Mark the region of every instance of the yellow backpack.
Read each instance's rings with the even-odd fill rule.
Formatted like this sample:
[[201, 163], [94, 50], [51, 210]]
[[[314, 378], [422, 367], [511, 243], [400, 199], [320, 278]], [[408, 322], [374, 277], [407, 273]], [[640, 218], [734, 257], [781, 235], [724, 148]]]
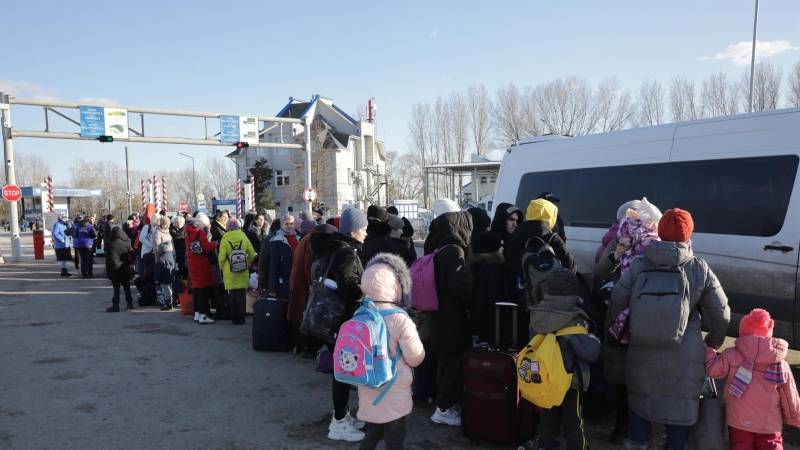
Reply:
[[587, 329], [581, 326], [573, 326], [560, 329], [554, 333], [536, 335], [530, 342], [519, 354], [517, 361], [519, 391], [523, 398], [542, 408], [552, 408], [561, 404], [571, 384], [572, 374], [566, 372], [560, 348], [556, 338], [560, 336], [579, 334], [588, 334]]

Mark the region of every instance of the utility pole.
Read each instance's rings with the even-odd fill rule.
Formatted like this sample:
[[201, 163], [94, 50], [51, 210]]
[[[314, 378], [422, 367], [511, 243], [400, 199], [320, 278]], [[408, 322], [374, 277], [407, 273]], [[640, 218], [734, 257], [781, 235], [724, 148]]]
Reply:
[[756, 0], [755, 5], [755, 9], [754, 26], [752, 47], [751, 58], [751, 75], [750, 82], [749, 105], [749, 112], [753, 112], [754, 100], [754, 82], [755, 60], [756, 53], [757, 33], [758, 22], [759, 0]]
[[127, 206], [127, 210], [128, 216], [132, 215], [132, 208], [131, 193], [130, 182], [129, 163], [129, 159], [128, 146], [125, 146], [126, 168], [126, 186]]
[[[10, 99], [9, 94], [0, 91], [0, 109], [2, 120], [2, 135], [3, 139], [6, 169], [6, 184], [16, 186], [14, 157], [11, 131], [10, 104]], [[17, 202], [9, 202], [9, 216], [11, 235], [12, 261], [17, 262], [21, 261], [21, 253], [19, 232], [19, 220]]]
[[197, 203], [198, 199], [197, 198], [196, 182], [195, 177], [195, 162], [194, 158], [188, 155], [179, 152], [179, 154], [191, 159], [192, 161], [192, 178], [193, 184], [194, 200], [193, 198], [194, 206], [194, 211], [198, 210]]
[[[311, 129], [312, 118], [307, 115], [304, 122], [305, 129], [304, 130], [304, 134], [306, 157], [306, 171], [307, 188], [312, 188], [311, 173], [311, 134], [310, 127]], [[312, 211], [312, 202], [307, 202], [307, 210], [311, 215]]]

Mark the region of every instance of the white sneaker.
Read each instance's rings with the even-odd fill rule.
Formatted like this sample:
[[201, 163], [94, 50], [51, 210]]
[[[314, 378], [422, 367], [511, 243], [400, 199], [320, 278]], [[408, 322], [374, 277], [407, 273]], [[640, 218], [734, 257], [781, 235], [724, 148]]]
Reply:
[[199, 317], [198, 323], [203, 324], [209, 324], [214, 323], [214, 320], [207, 317], [207, 315], [203, 314]]
[[447, 425], [452, 426], [461, 426], [461, 417], [459, 413], [452, 407], [445, 411], [443, 411], [437, 407], [435, 412], [431, 419], [434, 423]]
[[[359, 430], [365, 427], [365, 422], [357, 419], [351, 415], [348, 410], [345, 417], [342, 420], [348, 421], [354, 428]], [[333, 419], [329, 426], [329, 430], [332, 430], [334, 422]], [[335, 413], [332, 413], [332, 418], [333, 418]]]
[[332, 440], [338, 440], [351, 442], [355, 442], [363, 440], [365, 436], [365, 433], [356, 429], [350, 421], [346, 418], [339, 420], [332, 419], [328, 438]]
[[201, 314], [199, 312], [195, 312], [194, 315], [194, 321], [197, 322], [200, 320]]

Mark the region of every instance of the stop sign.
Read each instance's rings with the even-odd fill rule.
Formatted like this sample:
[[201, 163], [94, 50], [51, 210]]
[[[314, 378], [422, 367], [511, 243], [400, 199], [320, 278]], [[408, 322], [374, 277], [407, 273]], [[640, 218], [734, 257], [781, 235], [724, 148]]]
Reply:
[[180, 202], [179, 207], [181, 212], [187, 211], [188, 207], [186, 202]]
[[8, 185], [3, 188], [2, 193], [3, 198], [11, 202], [17, 201], [21, 199], [22, 195], [20, 188], [14, 185]]

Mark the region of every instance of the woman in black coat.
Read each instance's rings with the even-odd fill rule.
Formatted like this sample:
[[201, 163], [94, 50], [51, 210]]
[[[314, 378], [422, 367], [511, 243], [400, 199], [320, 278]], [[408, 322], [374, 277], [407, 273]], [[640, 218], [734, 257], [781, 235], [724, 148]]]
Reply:
[[109, 312], [119, 312], [120, 292], [120, 287], [124, 288], [127, 309], [133, 309], [133, 299], [130, 287], [130, 264], [134, 262], [135, 255], [130, 240], [121, 227], [114, 227], [110, 229], [111, 236], [105, 249], [106, 257], [106, 268], [107, 278], [112, 282], [114, 294], [112, 300], [113, 305], [106, 310]]

